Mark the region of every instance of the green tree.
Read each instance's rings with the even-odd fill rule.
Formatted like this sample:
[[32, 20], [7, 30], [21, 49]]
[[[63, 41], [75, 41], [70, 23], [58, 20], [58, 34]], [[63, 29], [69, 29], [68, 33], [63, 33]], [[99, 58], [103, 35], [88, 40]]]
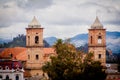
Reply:
[[55, 50], [57, 54], [57, 56], [55, 56], [51, 57], [51, 62], [47, 62], [42, 68], [44, 72], [46, 72], [51, 80], [105, 80], [106, 76], [105, 72], [103, 70], [100, 62], [96, 61], [94, 61], [91, 59], [93, 55], [92, 54], [92, 53], [87, 54], [85, 58], [83, 60], [83, 53], [79, 51], [77, 51], [75, 47], [71, 44], [67, 42], [63, 42], [60, 38], [54, 46]]

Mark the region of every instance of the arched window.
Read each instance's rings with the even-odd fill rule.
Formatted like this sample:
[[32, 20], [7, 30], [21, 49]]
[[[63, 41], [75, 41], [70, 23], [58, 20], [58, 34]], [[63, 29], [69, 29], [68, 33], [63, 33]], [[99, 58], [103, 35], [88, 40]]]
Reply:
[[10, 68], [7, 66], [4, 68], [8, 70]]
[[0, 70], [2, 70], [2, 66], [0, 66]]
[[39, 58], [39, 55], [36, 55], [36, 60], [40, 59]]
[[30, 55], [28, 55], [28, 59], [30, 59]]
[[39, 37], [37, 36], [35, 36], [35, 43], [38, 44], [39, 42]]
[[17, 74], [16, 76], [16, 80], [19, 80], [19, 76]]
[[0, 75], [0, 80], [2, 80], [2, 75]]
[[10, 55], [11, 59], [13, 56], [12, 52]]
[[39, 73], [36, 73], [36, 75], [39, 75]]
[[102, 42], [102, 37], [100, 36], [98, 36], [98, 44], [101, 44]]
[[28, 46], [30, 43], [30, 36], [28, 36]]
[[6, 79], [4, 80], [9, 80], [9, 77], [10, 76], [6, 75]]
[[92, 35], [91, 37], [91, 41], [90, 39], [92, 45]]
[[102, 55], [100, 54], [98, 54], [98, 59], [101, 59]]

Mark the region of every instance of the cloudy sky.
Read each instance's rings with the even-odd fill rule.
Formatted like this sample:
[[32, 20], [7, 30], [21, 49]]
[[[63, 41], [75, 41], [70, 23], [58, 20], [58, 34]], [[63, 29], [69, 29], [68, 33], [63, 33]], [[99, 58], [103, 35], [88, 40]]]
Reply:
[[19, 34], [26, 34], [25, 29], [31, 21], [34, 16], [36, 16], [36, 17], [44, 29], [44, 37], [47, 37], [54, 36], [58, 38], [63, 38], [61, 39], [72, 37], [78, 34], [83, 33], [87, 33], [88, 31], [88, 29], [94, 21], [96, 17], [96, 15], [98, 16], [101, 22], [107, 30], [108, 31], [119, 31], [120, 33], [120, 0], [0, 0], [0, 38], [10, 39]]

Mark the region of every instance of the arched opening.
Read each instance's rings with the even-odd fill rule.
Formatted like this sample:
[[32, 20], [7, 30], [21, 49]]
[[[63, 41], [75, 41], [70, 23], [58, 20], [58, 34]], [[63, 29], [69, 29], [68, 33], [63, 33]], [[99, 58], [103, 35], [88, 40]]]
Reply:
[[28, 36], [28, 45], [30, 45], [30, 36]]
[[101, 44], [102, 42], [102, 37], [100, 36], [98, 36], [98, 44]]
[[38, 44], [39, 42], [39, 37], [37, 36], [35, 36], [35, 43]]
[[91, 37], [91, 41], [90, 39], [92, 45], [92, 35]]
[[2, 70], [2, 66], [0, 66], [0, 70]]
[[16, 80], [19, 80], [19, 76], [17, 74], [16, 76]]
[[36, 60], [40, 59], [39, 58], [39, 55], [36, 55]]
[[39, 73], [36, 73], [36, 75], [39, 75]]
[[28, 59], [30, 59], [30, 55], [28, 55]]
[[6, 66], [5, 69], [8, 70], [9, 68], [10, 67]]
[[0, 75], [0, 80], [2, 80], [2, 75]]
[[102, 57], [102, 55], [100, 54], [98, 54], [98, 59], [101, 59]]
[[10, 76], [6, 75], [6, 79], [4, 80], [9, 80], [9, 77]]
[[11, 59], [13, 56], [12, 52], [10, 55]]

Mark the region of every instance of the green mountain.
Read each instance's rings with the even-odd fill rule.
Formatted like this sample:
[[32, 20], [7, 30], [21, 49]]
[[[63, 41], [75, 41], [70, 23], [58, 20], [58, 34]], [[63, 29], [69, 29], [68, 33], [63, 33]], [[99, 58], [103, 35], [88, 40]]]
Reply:
[[[6, 42], [0, 44], [0, 48], [4, 48], [15, 47], [26, 47], [26, 36], [22, 34], [23, 35], [19, 35], [16, 37], [14, 37], [12, 41]], [[49, 47], [49, 44], [44, 40], [43, 39], [44, 47]]]

